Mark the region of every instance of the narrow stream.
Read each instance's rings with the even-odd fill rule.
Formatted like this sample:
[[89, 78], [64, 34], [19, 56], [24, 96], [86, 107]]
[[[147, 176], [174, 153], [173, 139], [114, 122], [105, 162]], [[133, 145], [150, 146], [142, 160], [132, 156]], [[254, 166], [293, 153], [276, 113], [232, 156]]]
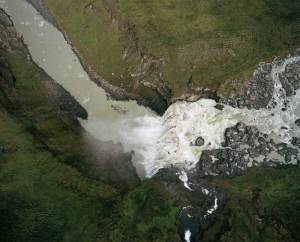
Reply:
[[[300, 137], [299, 129], [295, 126], [294, 121], [300, 117], [300, 92], [289, 99], [289, 105], [286, 112], [281, 111], [285, 97], [282, 93], [282, 89], [278, 74], [284, 71], [287, 64], [296, 61], [300, 61], [299, 58], [288, 58], [284, 63], [273, 67], [272, 76], [275, 87], [274, 98], [278, 103], [275, 108], [257, 110], [239, 109], [226, 106], [223, 111], [214, 108], [216, 103], [212, 100], [203, 99], [193, 103], [181, 102], [174, 104], [168, 109], [163, 117], [158, 116], [150, 110], [137, 104], [133, 101], [123, 102], [108, 100], [105, 91], [91, 81], [67, 42], [59, 31], [45, 20], [33, 7], [24, 0], [0, 0], [0, 5], [11, 17], [19, 34], [23, 36], [34, 61], [41, 67], [55, 80], [74, 96], [77, 101], [88, 111], [89, 117], [87, 121], [81, 121], [84, 128], [98, 139], [105, 141], [111, 140], [122, 143], [126, 151], [135, 151], [134, 162], [140, 176], [151, 176], [160, 168], [173, 164], [183, 168], [193, 167], [197, 162], [203, 150], [219, 148], [224, 138], [224, 130], [240, 121], [250, 125], [255, 125], [263, 132], [268, 134], [278, 141], [288, 142], [294, 136]], [[206, 143], [201, 147], [191, 145], [201, 135]], [[288, 130], [280, 129], [284, 125]]]

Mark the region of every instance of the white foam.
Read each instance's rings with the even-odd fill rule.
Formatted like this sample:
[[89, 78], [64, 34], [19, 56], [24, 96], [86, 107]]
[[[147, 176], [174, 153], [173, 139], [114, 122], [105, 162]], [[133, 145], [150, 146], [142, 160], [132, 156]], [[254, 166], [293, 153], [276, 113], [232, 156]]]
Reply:
[[39, 22], [38, 25], [40, 28], [44, 27], [45, 23], [46, 22], [42, 20], [42, 21]]
[[208, 195], [209, 195], [209, 190], [205, 188], [203, 188], [201, 189], [203, 194]]
[[187, 173], [184, 171], [182, 171], [177, 174], [178, 175], [180, 180], [183, 182], [185, 187], [191, 191], [192, 191], [191, 187], [189, 185]]
[[217, 196], [216, 197], [215, 195], [214, 202], [213, 206], [209, 209], [207, 211], [205, 216], [203, 217], [206, 217], [214, 213], [218, 208], [218, 200]]
[[185, 234], [184, 238], [186, 242], [190, 242], [191, 240], [191, 231], [190, 230], [186, 230], [185, 233]]

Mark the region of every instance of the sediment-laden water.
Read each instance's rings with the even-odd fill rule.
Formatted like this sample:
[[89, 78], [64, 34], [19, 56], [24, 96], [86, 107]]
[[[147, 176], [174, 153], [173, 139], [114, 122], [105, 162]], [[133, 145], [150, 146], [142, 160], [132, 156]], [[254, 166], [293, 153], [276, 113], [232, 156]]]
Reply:
[[[287, 58], [285, 62], [273, 66], [271, 75], [275, 85], [274, 98], [277, 104], [274, 108], [256, 110], [240, 109], [225, 105], [223, 110], [216, 109], [214, 100], [203, 99], [193, 103], [179, 102], [171, 105], [162, 118], [147, 108], [138, 105], [133, 101], [126, 102], [115, 101], [108, 99], [105, 91], [92, 82], [82, 67], [77, 57], [73, 52], [71, 47], [57, 29], [49, 23], [29, 4], [24, 0], [0, 0], [0, 7], [4, 8], [11, 17], [19, 34], [23, 36], [34, 61], [41, 67], [55, 80], [65, 88], [87, 110], [89, 117], [87, 121], [81, 121], [84, 128], [98, 139], [105, 141], [111, 140], [122, 143], [126, 151], [134, 151], [134, 163], [141, 176], [152, 176], [159, 168], [174, 165], [184, 168], [189, 168], [195, 166], [203, 150], [220, 148], [223, 140], [225, 129], [241, 121], [248, 125], [255, 125], [264, 133], [268, 134], [278, 142], [288, 142], [294, 136], [300, 137], [299, 129], [297, 129], [294, 121], [300, 117], [300, 92], [290, 98], [286, 97], [281, 85], [278, 75], [285, 70], [285, 66], [289, 63], [299, 61], [299, 58]], [[193, 145], [198, 136], [204, 137], [204, 145], [200, 147]], [[283, 112], [282, 110], [285, 100], [289, 100], [289, 104]], [[277, 162], [283, 162], [279, 156]]]
[[157, 116], [154, 112], [147, 108], [137, 105], [135, 101], [122, 102], [118, 102], [108, 99], [104, 90], [92, 82], [64, 37], [54, 26], [49, 23], [28, 3], [24, 0], [0, 0], [0, 7], [4, 9], [11, 17], [18, 33], [23, 36], [34, 61], [50, 75], [55, 80], [60, 84], [88, 111], [89, 117], [87, 121], [81, 121], [84, 128], [94, 136], [103, 141], [113, 141], [122, 143], [126, 151], [135, 150], [134, 162], [141, 176], [145, 175], [143, 164], [148, 159], [153, 160], [156, 152], [153, 145], [160, 135], [162, 131], [161, 118]]

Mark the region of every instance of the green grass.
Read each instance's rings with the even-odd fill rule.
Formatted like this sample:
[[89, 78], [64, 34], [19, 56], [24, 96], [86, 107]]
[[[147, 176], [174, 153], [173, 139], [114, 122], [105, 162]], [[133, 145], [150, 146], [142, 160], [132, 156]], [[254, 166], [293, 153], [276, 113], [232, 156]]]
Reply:
[[[122, 209], [125, 203], [132, 204], [137, 216], [143, 212], [141, 207], [135, 201], [131, 193], [145, 195], [145, 199], [149, 198], [149, 209], [157, 205], [168, 208], [168, 212], [155, 214], [157, 234], [156, 241], [164, 241], [167, 236], [176, 236], [176, 228], [175, 219], [176, 209], [170, 197], [160, 198], [161, 194], [167, 194], [161, 186], [134, 185], [130, 186], [123, 182], [110, 182], [109, 176], [111, 170], [99, 170], [95, 168], [95, 161], [83, 136], [83, 131], [75, 121], [67, 115], [58, 110], [47, 98], [47, 91], [44, 84], [46, 77], [44, 73], [27, 58], [27, 52], [23, 46], [12, 51], [0, 50], [1, 57], [0, 68], [5, 61], [7, 68], [15, 78], [15, 88], [7, 86], [1, 68], [0, 93], [0, 241], [6, 242], [31, 241], [67, 241], [100, 242], [121, 241], [115, 238], [116, 228], [120, 230], [118, 234], [123, 237], [129, 236], [128, 218]], [[153, 227], [152, 221], [145, 217], [140, 217], [140, 222]], [[130, 228], [130, 234], [140, 234], [140, 227]], [[150, 236], [150, 230], [142, 232], [146, 236]], [[142, 241], [131, 237], [133, 241]]]
[[[8, 151], [1, 155], [0, 189], [1, 231], [1, 241], [74, 241], [74, 237], [79, 241], [86, 241], [87, 237], [96, 239], [97, 232], [97, 215], [104, 208], [100, 202], [96, 203], [97, 199], [95, 190], [101, 185], [96, 182], [88, 182], [74, 169], [58, 162], [50, 153], [41, 150], [37, 148], [33, 138], [24, 129], [24, 128], [1, 112], [0, 117], [1, 131], [0, 129], [1, 136], [0, 141], [1, 147]], [[76, 184], [70, 188], [70, 183]]]
[[[0, 146], [4, 151], [0, 156], [1, 163], [0, 170], [0, 227], [1, 241], [140, 241], [165, 241], [176, 236], [175, 216], [177, 211], [171, 202], [169, 197], [161, 198], [165, 196], [164, 188], [160, 193], [158, 188], [145, 185], [137, 188], [127, 195], [122, 193], [108, 184], [104, 184], [96, 180], [89, 179], [75, 168], [63, 163], [50, 153], [39, 148], [34, 138], [17, 122], [1, 110], [0, 115]], [[149, 202], [143, 206], [137, 200], [138, 195]], [[135, 221], [147, 227], [145, 231]], [[143, 239], [145, 235], [154, 239], [151, 240]], [[127, 208], [130, 204], [132, 211]], [[133, 213], [128, 216], [128, 212]], [[146, 216], [141, 216], [144, 212]]]
[[[138, 56], [137, 49], [147, 55], [157, 59], [164, 58], [165, 64], [162, 69], [164, 79], [168, 81], [175, 97], [187, 92], [187, 83], [191, 78], [193, 87], [208, 87], [216, 89], [231, 79], [246, 79], [250, 77], [258, 63], [262, 61], [269, 61], [277, 55], [285, 55], [299, 44], [300, 37], [299, 26], [300, 2], [292, 0], [285, 1], [277, 0], [230, 0], [226, 1], [212, 0], [155, 0], [151, 1], [129, 0], [115, 0], [111, 1], [103, 0], [66, 0], [62, 2], [57, 0], [45, 0], [46, 4], [59, 24], [66, 32], [83, 56], [94, 69], [108, 81], [115, 85], [124, 87], [130, 92], [138, 92], [134, 81], [140, 79], [131, 77], [130, 73], [136, 73], [141, 60]], [[126, 58], [122, 58], [125, 48], [128, 54]], [[154, 81], [144, 76], [148, 82]], [[147, 76], [151, 76], [150, 70]]]
[[120, 241], [125, 242], [137, 241], [142, 242], [154, 241], [158, 242], [163, 241], [174, 241], [178, 238], [176, 226], [174, 226], [174, 219], [179, 210], [170, 202], [170, 198], [168, 194], [166, 194], [164, 189], [160, 183], [151, 181], [146, 181], [142, 186], [134, 190], [128, 194], [119, 206], [119, 211], [120, 221], [112, 227], [112, 232], [110, 236], [111, 241], [116, 242]]
[[251, 169], [242, 176], [227, 180], [218, 180], [226, 192], [226, 203], [223, 209], [216, 217], [215, 221], [203, 234], [202, 241], [226, 241], [230, 242], [241, 241], [254, 241], [258, 242], [279, 241], [298, 241], [300, 234], [300, 173], [299, 167], [291, 167], [278, 169], [270, 168], [259, 168]]

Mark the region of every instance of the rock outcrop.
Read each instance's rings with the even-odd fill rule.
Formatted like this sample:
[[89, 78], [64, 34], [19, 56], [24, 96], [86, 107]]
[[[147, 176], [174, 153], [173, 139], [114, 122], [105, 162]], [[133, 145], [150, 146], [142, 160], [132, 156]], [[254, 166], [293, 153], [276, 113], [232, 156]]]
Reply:
[[300, 88], [300, 61], [298, 61], [294, 63], [287, 64], [285, 72], [279, 75], [279, 78], [282, 85], [285, 91], [287, 96], [291, 96], [294, 95], [296, 90]]
[[[269, 104], [276, 105], [276, 103], [271, 103], [274, 91], [274, 79], [278, 78], [282, 86], [284, 93], [283, 95], [290, 96], [294, 95], [296, 90], [300, 87], [300, 59], [286, 65], [283, 71], [277, 76], [274, 73], [273, 68], [276, 68], [281, 65], [284, 61], [284, 59], [276, 59], [271, 63], [262, 63], [254, 73], [247, 86], [237, 94], [233, 94], [228, 97], [221, 96], [219, 102], [225, 104], [235, 107], [242, 108], [257, 109], [264, 108], [268, 107]], [[295, 57], [299, 56], [296, 52]]]
[[[236, 126], [226, 129], [225, 134], [225, 141], [221, 149], [211, 150], [205, 150], [202, 154], [198, 166], [197, 171], [199, 175], [236, 175], [247, 168], [250, 167], [266, 165], [267, 166], [274, 166], [280, 164], [291, 164], [295, 165], [299, 163], [298, 149], [293, 144], [277, 143], [267, 135], [260, 132], [257, 128], [246, 125], [242, 123], [238, 123]], [[297, 144], [296, 139], [293, 143]]]
[[267, 106], [272, 97], [273, 93], [274, 87], [273, 81], [271, 75], [272, 68], [272, 64], [261, 64], [254, 74], [252, 78], [249, 82], [245, 89], [240, 91], [240, 94], [234, 94], [228, 97], [220, 97], [220, 103], [228, 104], [234, 107], [243, 108], [243, 107], [259, 109]]

